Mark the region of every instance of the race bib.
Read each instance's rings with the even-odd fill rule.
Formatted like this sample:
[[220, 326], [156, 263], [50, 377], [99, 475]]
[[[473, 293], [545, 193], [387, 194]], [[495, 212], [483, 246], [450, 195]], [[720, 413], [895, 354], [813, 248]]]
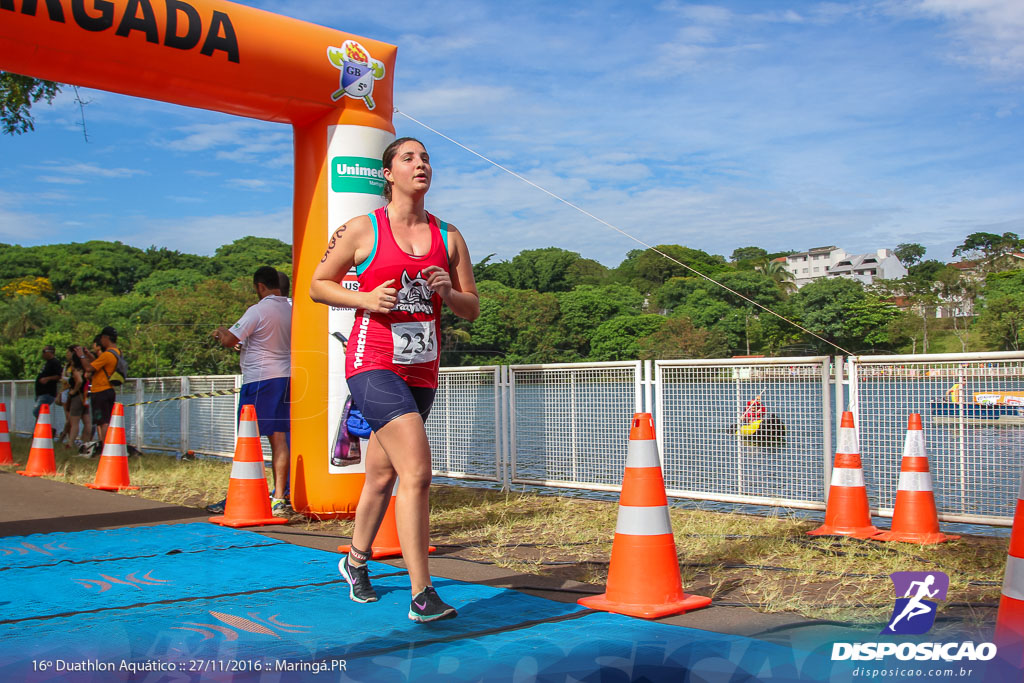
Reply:
[[414, 322], [392, 324], [391, 328], [393, 339], [393, 363], [398, 364], [415, 364], [434, 361], [438, 354], [438, 346], [435, 334], [435, 327], [432, 321]]

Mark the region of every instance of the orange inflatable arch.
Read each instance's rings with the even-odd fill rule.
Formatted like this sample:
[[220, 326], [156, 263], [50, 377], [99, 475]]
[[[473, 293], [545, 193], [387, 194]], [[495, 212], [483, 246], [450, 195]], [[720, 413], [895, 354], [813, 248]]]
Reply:
[[396, 47], [238, 4], [216, 0], [0, 0], [0, 70], [61, 82], [258, 119], [292, 124], [295, 135], [295, 186], [293, 224], [293, 277], [295, 289], [292, 330], [292, 494], [294, 509], [324, 517], [353, 515], [364, 476], [330, 465], [328, 455], [345, 396], [340, 344], [330, 342], [332, 328], [347, 334], [352, 312], [325, 309], [304, 295], [333, 225], [381, 206], [380, 154], [394, 137], [392, 92]]

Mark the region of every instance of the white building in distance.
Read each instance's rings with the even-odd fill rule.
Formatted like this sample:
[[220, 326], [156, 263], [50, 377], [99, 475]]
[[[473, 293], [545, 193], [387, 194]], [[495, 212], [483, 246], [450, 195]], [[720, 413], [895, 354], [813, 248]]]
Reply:
[[798, 288], [816, 280], [826, 277], [843, 277], [860, 281], [863, 285], [871, 285], [875, 278], [890, 279], [900, 279], [906, 276], [908, 272], [890, 249], [879, 249], [874, 252], [863, 254], [850, 254], [842, 249], [831, 245], [812, 249], [785, 257], [785, 268], [794, 275], [794, 282]]
[[812, 248], [808, 251], [789, 255], [784, 257], [786, 270], [793, 274], [795, 285], [800, 288], [809, 283], [827, 276], [830, 268], [837, 263], [847, 257], [845, 250], [832, 246]]

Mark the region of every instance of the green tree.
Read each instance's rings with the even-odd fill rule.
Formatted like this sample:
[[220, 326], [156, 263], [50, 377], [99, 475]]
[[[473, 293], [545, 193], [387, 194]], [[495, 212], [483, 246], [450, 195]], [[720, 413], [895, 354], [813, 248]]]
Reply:
[[640, 314], [643, 302], [643, 296], [631, 287], [619, 284], [613, 284], [604, 286], [582, 285], [575, 287], [572, 291], [557, 294], [561, 318], [561, 323], [565, 331], [564, 346], [577, 350], [582, 357], [589, 355], [591, 335], [602, 322], [619, 315]]
[[233, 324], [256, 299], [250, 284], [241, 278], [231, 283], [217, 280], [207, 280], [190, 289], [161, 291], [154, 296], [150, 309], [145, 316], [135, 316], [136, 324], [126, 329], [119, 329], [119, 334], [131, 343], [130, 349], [125, 349], [126, 355], [131, 359], [133, 375], [140, 376], [235, 374], [239, 372], [238, 354], [230, 349], [224, 349], [209, 336], [216, 326]]
[[656, 291], [655, 300], [661, 309], [670, 311], [673, 316], [687, 317], [699, 328], [717, 330], [722, 333], [732, 349], [747, 351], [761, 347], [761, 319], [766, 313], [747, 299], [770, 309], [776, 309], [782, 300], [782, 293], [769, 276], [753, 271], [722, 272], [717, 276], [720, 286], [698, 277], [673, 278]]
[[39, 295], [16, 295], [0, 299], [0, 337], [7, 340], [12, 340], [40, 334], [45, 330], [55, 315], [56, 306]]
[[855, 346], [880, 347], [887, 347], [890, 341], [889, 332], [892, 322], [899, 317], [899, 309], [895, 306], [876, 297], [869, 295], [862, 300], [851, 305], [843, 327], [843, 333], [847, 341]]
[[5, 134], [12, 135], [21, 134], [34, 130], [34, 120], [31, 114], [31, 106], [44, 99], [49, 105], [62, 88], [61, 84], [9, 72], [0, 71], [0, 120]]
[[639, 278], [649, 284], [651, 291], [673, 277], [687, 277], [693, 275], [693, 270], [713, 278], [716, 274], [730, 269], [722, 256], [708, 254], [707, 252], [678, 245], [658, 245], [655, 251], [650, 249], [642, 252], [636, 259], [636, 271]]
[[177, 268], [172, 268], [164, 270], [156, 270], [136, 283], [133, 290], [134, 293], [152, 297], [163, 290], [174, 289], [191, 289], [210, 278], [197, 270]]
[[0, 347], [0, 379], [17, 379], [24, 376], [24, 363], [20, 356], [12, 345], [6, 344]]
[[783, 293], [788, 295], [796, 290], [795, 277], [793, 273], [786, 269], [785, 263], [777, 260], [770, 260], [766, 258], [758, 261], [754, 267], [756, 271], [770, 278]]
[[663, 316], [651, 314], [642, 314], [638, 315], [620, 315], [604, 322], [595, 330], [591, 344], [590, 360], [597, 361], [632, 360], [640, 357], [640, 340], [657, 331], [667, 321]]
[[610, 273], [609, 269], [602, 264], [591, 259], [584, 258], [580, 258], [570, 265], [566, 274], [566, 281], [573, 287], [580, 285], [601, 285], [608, 281]]
[[152, 272], [171, 270], [184, 270], [200, 272], [208, 275], [213, 274], [213, 270], [210, 257], [202, 256], [181, 252], [163, 247], [151, 246], [145, 250], [144, 257]]
[[691, 320], [685, 317], [676, 317], [668, 319], [652, 333], [640, 338], [637, 342], [639, 358], [646, 360], [653, 359], [712, 358], [728, 357], [728, 343], [722, 331], [697, 328]]
[[895, 255], [902, 265], [908, 269], [921, 262], [926, 252], [926, 248], [918, 243], [899, 243], [893, 251]]
[[[850, 325], [849, 320], [855, 309], [865, 303], [867, 296], [861, 283], [857, 281], [844, 278], [834, 277], [814, 281], [804, 286], [792, 297], [796, 304], [805, 327], [830, 342], [851, 351], [863, 348], [866, 341], [863, 337], [863, 326], [858, 325], [858, 331], [854, 332]], [[821, 353], [831, 353], [835, 349], [830, 345], [824, 344], [815, 337], [807, 341]]]
[[516, 255], [512, 260], [510, 273], [512, 281], [510, 286], [523, 290], [535, 290], [539, 292], [561, 292], [570, 290], [574, 284], [569, 279], [569, 268], [582, 258], [580, 254], [555, 247], [541, 249], [525, 250]]
[[611, 270], [609, 274], [609, 278], [611, 282], [629, 285], [641, 291], [648, 291], [645, 284], [641, 281], [637, 268], [639, 257], [646, 251], [642, 249], [634, 249], [627, 252], [626, 256], [620, 264]]
[[1020, 350], [1022, 342], [1022, 330], [1024, 330], [1024, 271], [1005, 271], [988, 275], [981, 289], [981, 305], [976, 324], [985, 342], [993, 348], [1000, 350]]
[[898, 345], [910, 340], [912, 344], [912, 352], [916, 353], [919, 339], [922, 353], [928, 353], [930, 323], [940, 302], [937, 292], [936, 276], [946, 268], [941, 262], [930, 260], [909, 267], [907, 276], [898, 280], [877, 279], [872, 283], [871, 292], [884, 301], [895, 302], [903, 298], [909, 310], [905, 316], [899, 317], [890, 324], [890, 345]]
[[274, 267], [292, 276], [292, 247], [278, 239], [252, 236], [248, 236], [236, 240], [230, 244], [219, 247], [211, 260], [210, 265], [213, 272], [226, 279], [245, 277], [251, 278], [256, 269], [265, 265]]
[[25, 277], [48, 277], [48, 265], [43, 258], [43, 250], [39, 248], [28, 248], [17, 245], [0, 244], [0, 282], [7, 282]]
[[952, 267], [946, 267], [937, 274], [935, 290], [941, 301], [945, 303], [951, 320], [954, 333], [960, 341], [962, 353], [968, 351], [969, 330], [975, 303], [979, 290], [979, 283], [975, 278], [965, 277], [961, 271]]
[[978, 232], [968, 235], [964, 242], [953, 250], [952, 256], [977, 261], [979, 265], [979, 270], [984, 274], [995, 272], [1002, 269], [1003, 257], [1011, 253], [1019, 251], [1024, 247], [1024, 243], [1015, 232], [1005, 232], [1001, 236], [993, 233]]
[[908, 277], [928, 282], [935, 282], [938, 272], [945, 268], [946, 264], [941, 261], [933, 259], [928, 259], [911, 266], [908, 269]]
[[984, 339], [991, 345], [1000, 350], [1020, 350], [1024, 325], [1024, 298], [1005, 295], [999, 295], [986, 301], [985, 306], [978, 320], [978, 327]]
[[564, 351], [560, 349], [559, 316], [558, 300], [553, 293], [539, 293], [533, 290], [517, 290], [494, 281], [485, 281], [478, 284], [481, 310], [480, 316], [469, 325], [468, 355], [480, 354], [474, 361], [480, 360], [480, 364], [489, 364], [502, 361], [509, 363], [536, 363], [563, 360]]
[[761, 247], [749, 246], [736, 248], [732, 253], [730, 257], [730, 262], [737, 263], [743, 261], [755, 261], [767, 257], [768, 252]]
[[911, 353], [916, 355], [919, 342], [925, 337], [927, 328], [926, 319], [915, 311], [907, 310], [899, 313], [890, 323], [888, 329], [888, 343], [894, 347], [902, 345], [908, 342], [911, 344]]

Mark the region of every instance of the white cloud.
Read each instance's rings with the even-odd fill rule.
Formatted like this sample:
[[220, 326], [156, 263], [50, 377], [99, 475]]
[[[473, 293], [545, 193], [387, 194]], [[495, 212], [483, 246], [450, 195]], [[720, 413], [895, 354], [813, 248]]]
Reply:
[[232, 178], [227, 183], [228, 185], [248, 190], [265, 190], [273, 183], [257, 178]]
[[76, 178], [71, 176], [39, 175], [36, 179], [41, 182], [62, 185], [76, 185], [85, 184], [86, 181], [80, 178]]
[[50, 243], [57, 241], [54, 237], [61, 234], [61, 225], [53, 216], [37, 212], [29, 211], [22, 208], [24, 197], [13, 193], [0, 191], [0, 242], [18, 244], [25, 246]]
[[61, 176], [47, 176], [51, 178], [64, 178], [63, 182], [74, 182], [79, 183], [94, 179], [130, 178], [135, 176], [148, 175], [148, 172], [140, 169], [124, 168], [110, 168], [94, 164], [78, 163], [46, 162], [35, 167], [51, 174], [60, 172]]
[[214, 151], [217, 159], [242, 163], [258, 162], [268, 167], [279, 168], [292, 162], [292, 136], [290, 128], [282, 125], [243, 119], [234, 118], [222, 122], [194, 124], [177, 128], [171, 133], [178, 136], [164, 141], [164, 146], [170, 150], [189, 154]]
[[1002, 75], [1017, 76], [1024, 74], [1024, 4], [1018, 0], [916, 0], [910, 3], [911, 10], [927, 16], [937, 17], [945, 20], [961, 51], [957, 56], [960, 60], [987, 68]]
[[447, 115], [457, 117], [468, 115], [479, 116], [480, 110], [495, 109], [514, 103], [522, 94], [507, 86], [442, 84], [426, 90], [396, 92], [396, 105], [399, 110], [407, 111], [414, 117]]

